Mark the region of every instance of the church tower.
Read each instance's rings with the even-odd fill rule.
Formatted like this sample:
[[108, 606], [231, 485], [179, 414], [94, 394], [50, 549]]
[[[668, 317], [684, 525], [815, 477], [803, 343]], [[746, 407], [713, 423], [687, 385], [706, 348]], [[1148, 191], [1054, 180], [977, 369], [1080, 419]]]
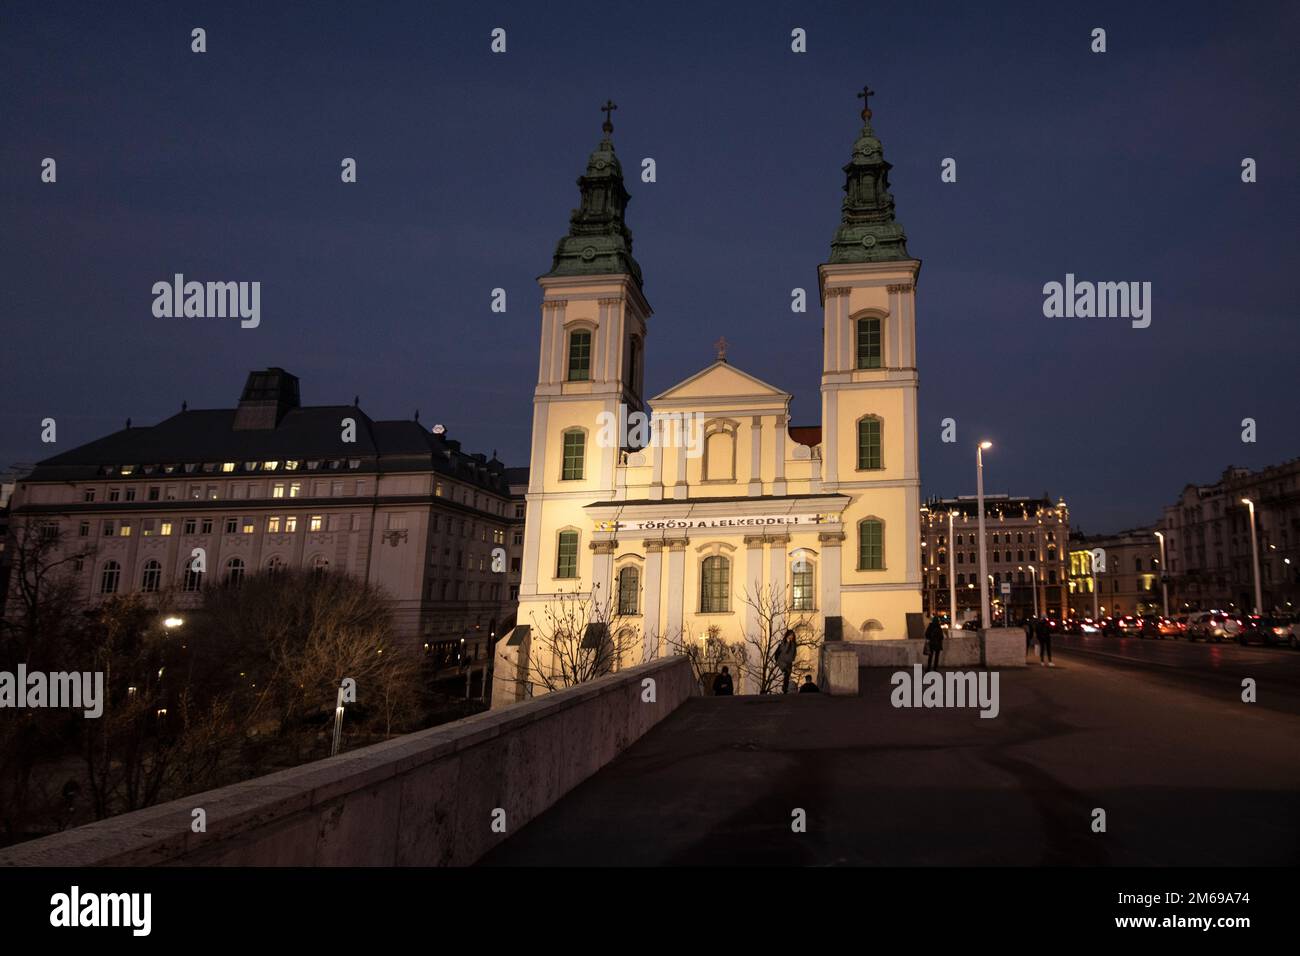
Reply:
[[579, 179], [580, 206], [571, 213], [569, 231], [557, 244], [551, 270], [537, 280], [543, 290], [540, 359], [535, 393], [525, 538], [518, 620], [522, 624], [543, 621], [545, 607], [558, 593], [594, 594], [594, 605], [610, 600], [610, 574], [616, 542], [593, 543], [592, 522], [582, 508], [589, 503], [614, 499], [622, 443], [603, 422], [623, 422], [628, 411], [642, 410], [643, 355], [650, 308], [642, 292], [641, 268], [632, 256], [632, 235], [624, 219], [629, 197], [612, 140], [614, 103], [606, 102], [603, 135]]
[[846, 638], [907, 637], [907, 613], [921, 612], [921, 575], [919, 547], [920, 482], [917, 449], [917, 408], [918, 378], [915, 344], [915, 286], [921, 263], [910, 256], [889, 188], [889, 165], [871, 123], [870, 89], [863, 88], [863, 124], [846, 167], [842, 219], [832, 241], [830, 260], [819, 267], [819, 285], [824, 314], [824, 350], [822, 384], [823, 443], [823, 490], [848, 495], [852, 500], [843, 513], [839, 610]]

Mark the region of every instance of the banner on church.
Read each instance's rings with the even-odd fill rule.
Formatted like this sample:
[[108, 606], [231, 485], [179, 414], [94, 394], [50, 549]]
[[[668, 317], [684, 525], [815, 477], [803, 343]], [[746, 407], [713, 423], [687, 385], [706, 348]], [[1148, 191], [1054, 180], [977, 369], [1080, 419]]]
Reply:
[[738, 529], [778, 527], [811, 526], [838, 522], [839, 515], [820, 513], [811, 514], [719, 516], [713, 517], [653, 519], [626, 521], [596, 521], [596, 530], [606, 532], [625, 531], [640, 532], [689, 530], [698, 529]]

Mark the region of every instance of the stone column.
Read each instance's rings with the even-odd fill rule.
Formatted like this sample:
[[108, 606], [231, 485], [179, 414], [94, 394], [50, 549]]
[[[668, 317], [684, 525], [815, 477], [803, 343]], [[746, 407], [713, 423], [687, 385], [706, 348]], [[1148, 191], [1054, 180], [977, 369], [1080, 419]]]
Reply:
[[[788, 559], [787, 552], [791, 539], [789, 535], [777, 535], [766, 538], [769, 549], [769, 581], [764, 593], [772, 595], [773, 603], [778, 607], [783, 607], [789, 598]], [[779, 630], [785, 627], [785, 618], [774, 615], [772, 623], [774, 628]]]
[[751, 431], [751, 452], [750, 473], [747, 493], [752, 496], [757, 496], [762, 494], [761, 469], [762, 421], [761, 416], [755, 414], [752, 418]]
[[788, 416], [783, 414], [776, 417], [775, 458], [775, 477], [772, 493], [776, 495], [786, 495], [786, 482], [784, 472], [788, 434]]
[[643, 544], [646, 556], [643, 607], [644, 659], [648, 661], [661, 653], [660, 644], [660, 614], [662, 583], [662, 562], [663, 540], [645, 540]]
[[677, 539], [665, 539], [664, 544], [669, 548], [667, 592], [667, 618], [664, 635], [673, 640], [685, 643], [684, 627], [685, 551], [688, 541], [684, 538]]
[[[745, 546], [745, 567], [736, 598], [743, 602], [747, 594], [759, 595], [763, 592], [764, 578], [762, 562], [762, 548], [765, 538], [761, 535], [747, 535], [742, 539]], [[757, 609], [751, 604], [745, 603], [743, 625], [746, 635], [755, 634], [759, 625]]]
[[612, 612], [616, 611], [617, 596], [613, 592], [612, 576], [614, 556], [618, 543], [615, 539], [592, 541], [589, 546], [593, 554], [593, 578], [592, 601], [593, 610], [601, 611], [607, 606]]
[[846, 537], [843, 532], [824, 532], [819, 535], [820, 550], [821, 594], [821, 608], [824, 616], [839, 616], [841, 611], [842, 545]]

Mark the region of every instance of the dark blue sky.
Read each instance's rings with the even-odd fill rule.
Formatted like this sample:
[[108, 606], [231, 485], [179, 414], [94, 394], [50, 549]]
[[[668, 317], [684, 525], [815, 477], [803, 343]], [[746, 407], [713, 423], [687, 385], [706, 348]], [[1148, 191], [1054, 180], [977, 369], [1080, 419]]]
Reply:
[[[1300, 455], [1296, 306], [1297, 5], [1180, 3], [1175, 14], [1118, 4], [620, 4], [214, 3], [8, 4], [0, 28], [0, 355], [0, 466], [37, 460], [119, 428], [126, 417], [151, 424], [180, 408], [231, 406], [249, 369], [281, 364], [301, 377], [304, 403], [348, 403], [357, 392], [370, 415], [442, 422], [469, 447], [526, 465], [539, 324], [537, 284], [577, 202], [576, 178], [599, 137], [600, 103], [615, 98], [615, 145], [629, 177], [629, 219], [654, 315], [647, 345], [647, 393], [654, 395], [712, 361], [714, 339], [726, 335], [733, 364], [795, 394], [795, 423], [819, 420], [820, 312], [790, 313], [790, 288], [814, 289], [839, 217], [843, 167], [859, 126], [855, 93], [867, 81], [909, 250], [924, 262], [918, 293], [922, 477], [926, 495], [974, 492], [973, 441], [989, 436], [988, 491], [1066, 496], [1076, 522], [1092, 533], [1152, 521], [1187, 481], [1211, 482], [1227, 464], [1258, 466]], [[153, 318], [151, 285], [178, 272], [197, 279], [261, 281], [262, 326], [246, 331], [235, 320]], [[1045, 319], [1041, 286], [1070, 272], [1082, 279], [1153, 282], [1153, 324], [1143, 331], [1120, 319]], [[339, 183], [342, 157], [358, 158], [359, 183]], [[39, 421], [58, 420], [58, 446], [39, 443]], [[941, 444], [939, 421], [957, 419], [960, 444]], [[191, 27], [207, 28], [209, 53], [190, 53]], [[58, 159], [58, 184], [38, 181], [44, 156]], [[509, 291], [505, 316], [488, 310], [491, 288]], [[809, 53], [790, 53], [790, 30], [807, 29]], [[1091, 28], [1107, 29], [1108, 53], [1089, 52]], [[657, 160], [657, 184], [635, 177], [644, 156]], [[507, 28], [508, 53], [489, 53], [489, 33]], [[942, 158], [958, 159], [958, 183], [940, 183]], [[1258, 444], [1242, 444], [1239, 422], [1258, 419]], [[1259, 183], [1240, 182], [1240, 161], [1257, 159]]]

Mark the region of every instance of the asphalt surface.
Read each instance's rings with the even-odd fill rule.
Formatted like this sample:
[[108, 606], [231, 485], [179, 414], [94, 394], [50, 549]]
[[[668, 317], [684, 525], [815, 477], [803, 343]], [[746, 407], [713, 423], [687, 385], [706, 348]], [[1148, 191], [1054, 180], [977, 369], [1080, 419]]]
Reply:
[[[889, 669], [863, 669], [861, 694], [855, 698], [808, 695], [692, 699], [593, 777], [484, 858], [483, 865], [1294, 865], [1300, 861], [1300, 717], [1295, 714], [1300, 655], [1289, 650], [1098, 637], [1056, 639], [1058, 667], [1003, 670], [999, 676], [1000, 715], [983, 720], [974, 709], [894, 708]], [[1241, 677], [1256, 678], [1260, 703], [1241, 702]], [[1106, 812], [1106, 832], [1091, 829], [1098, 807]], [[806, 832], [792, 832], [795, 811], [806, 814]]]

